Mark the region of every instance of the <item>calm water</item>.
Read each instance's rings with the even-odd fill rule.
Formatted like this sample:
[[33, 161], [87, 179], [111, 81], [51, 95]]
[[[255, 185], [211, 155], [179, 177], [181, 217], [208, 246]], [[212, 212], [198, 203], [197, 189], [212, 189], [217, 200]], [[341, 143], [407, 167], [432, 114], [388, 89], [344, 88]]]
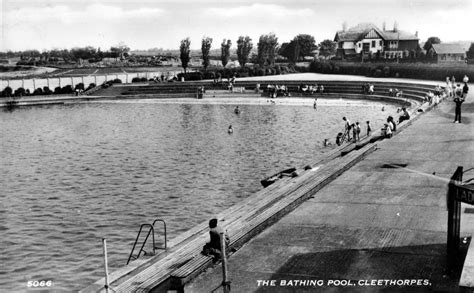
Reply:
[[[1, 247], [0, 288], [6, 291], [24, 291], [29, 280], [53, 280], [55, 290], [80, 290], [103, 276], [101, 238], [107, 238], [110, 270], [125, 265], [140, 224], [152, 222], [156, 218], [166, 218], [170, 239], [261, 189], [259, 180], [283, 168], [304, 166], [309, 160], [322, 156], [327, 149], [322, 148], [322, 140], [327, 137], [333, 142], [336, 133], [343, 127], [342, 116], [350, 117], [353, 122], [371, 120], [373, 129], [377, 129], [395, 106], [385, 106], [386, 112], [380, 112], [382, 104], [338, 101], [328, 104], [321, 102], [317, 111], [308, 106], [272, 105], [241, 105], [242, 112], [239, 116], [233, 113], [234, 105], [168, 104], [139, 101], [124, 103], [86, 104], [30, 108], [0, 113], [1, 154], [0, 159], [0, 219]], [[234, 134], [229, 136], [226, 129], [233, 124]]]

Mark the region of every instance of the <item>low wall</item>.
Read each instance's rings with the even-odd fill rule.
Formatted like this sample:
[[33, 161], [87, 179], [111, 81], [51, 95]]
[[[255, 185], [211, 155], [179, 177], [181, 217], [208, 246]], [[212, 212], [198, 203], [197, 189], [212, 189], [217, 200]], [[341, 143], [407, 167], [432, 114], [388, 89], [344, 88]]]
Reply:
[[29, 89], [31, 93], [38, 88], [42, 88], [46, 86], [53, 90], [57, 87], [62, 87], [70, 85], [74, 88], [78, 83], [83, 83], [85, 87], [92, 83], [98, 85], [110, 80], [119, 79], [124, 83], [131, 83], [134, 77], [150, 79], [164, 75], [165, 77], [176, 76], [182, 71], [158, 71], [156, 72], [121, 73], [102, 75], [73, 76], [69, 77], [56, 77], [32, 79], [23, 79], [1, 80], [0, 87], [0, 91], [9, 86], [14, 91], [19, 88]]

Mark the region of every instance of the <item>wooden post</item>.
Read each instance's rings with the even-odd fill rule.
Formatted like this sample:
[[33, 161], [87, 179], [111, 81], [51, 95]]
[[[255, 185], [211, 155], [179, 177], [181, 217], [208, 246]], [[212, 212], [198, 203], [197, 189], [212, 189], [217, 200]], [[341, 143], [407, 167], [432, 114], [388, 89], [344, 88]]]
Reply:
[[221, 234], [220, 232], [220, 244], [221, 248], [222, 266], [223, 276], [223, 280], [222, 284], [224, 293], [229, 293], [230, 291], [230, 283], [228, 280], [227, 261], [226, 250], [225, 235], [223, 231]]
[[102, 239], [103, 243], [103, 250], [104, 258], [105, 276], [105, 283], [104, 287], [107, 293], [110, 291], [108, 291], [109, 287], [108, 272], [107, 251], [106, 244], [106, 243], [106, 238]]

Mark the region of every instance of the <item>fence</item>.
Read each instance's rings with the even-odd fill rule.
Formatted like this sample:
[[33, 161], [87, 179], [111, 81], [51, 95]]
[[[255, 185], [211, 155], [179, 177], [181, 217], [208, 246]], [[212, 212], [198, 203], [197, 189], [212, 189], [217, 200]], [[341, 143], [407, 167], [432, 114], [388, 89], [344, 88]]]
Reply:
[[92, 83], [99, 85], [109, 80], [120, 79], [124, 83], [131, 83], [134, 77], [150, 79], [157, 77], [165, 76], [165, 78], [177, 76], [182, 71], [162, 71], [160, 72], [150, 72], [128, 73], [122, 73], [102, 75], [75, 76], [69, 77], [56, 77], [36, 79], [24, 79], [2, 80], [1, 79], [0, 90], [1, 91], [7, 87], [10, 87], [14, 91], [19, 88], [29, 89], [32, 93], [35, 89], [40, 88], [49, 87], [49, 89], [53, 90], [57, 87], [63, 87], [69, 85], [71, 85], [73, 89], [78, 83], [83, 83], [85, 87]]

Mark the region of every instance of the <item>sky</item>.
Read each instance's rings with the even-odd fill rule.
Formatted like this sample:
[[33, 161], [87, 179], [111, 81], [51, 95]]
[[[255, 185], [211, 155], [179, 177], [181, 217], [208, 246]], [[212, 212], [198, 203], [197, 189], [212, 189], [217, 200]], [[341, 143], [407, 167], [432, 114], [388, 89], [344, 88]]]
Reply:
[[474, 0], [338, 0], [202, 0], [104, 0], [100, 1], [82, 0], [0, 0], [1, 7], [0, 14], [0, 51], [36, 49], [41, 51], [46, 50], [89, 46], [98, 47], [104, 50], [123, 42], [133, 50], [145, 50], [151, 48], [178, 49], [182, 39], [190, 37], [192, 49], [200, 49], [202, 37], [213, 37], [212, 49], [220, 48], [223, 39], [231, 39], [234, 47], [239, 36], [251, 36], [255, 47], [261, 34], [275, 33], [280, 44], [289, 41], [298, 34], [311, 34], [318, 43], [326, 39], [333, 39], [337, 31], [342, 29], [342, 25], [345, 21], [349, 28], [363, 22], [370, 22], [381, 28], [385, 21], [387, 29], [393, 28], [394, 21], [398, 23], [398, 29], [413, 33], [417, 32], [421, 42], [432, 36], [437, 36], [444, 42], [464, 40], [474, 40]]

